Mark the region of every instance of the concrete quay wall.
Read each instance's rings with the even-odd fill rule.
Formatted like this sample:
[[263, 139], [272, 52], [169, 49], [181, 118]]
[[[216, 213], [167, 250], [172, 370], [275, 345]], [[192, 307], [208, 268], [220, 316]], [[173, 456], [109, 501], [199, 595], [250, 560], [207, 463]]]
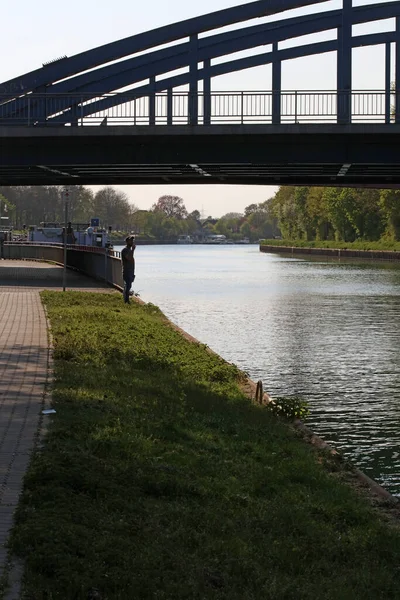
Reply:
[[350, 249], [316, 248], [268, 245], [260, 244], [260, 252], [271, 253], [276, 253], [288, 255], [304, 255], [325, 256], [333, 258], [359, 258], [373, 260], [400, 261], [400, 252], [396, 251], [386, 251], [370, 250], [370, 251]]

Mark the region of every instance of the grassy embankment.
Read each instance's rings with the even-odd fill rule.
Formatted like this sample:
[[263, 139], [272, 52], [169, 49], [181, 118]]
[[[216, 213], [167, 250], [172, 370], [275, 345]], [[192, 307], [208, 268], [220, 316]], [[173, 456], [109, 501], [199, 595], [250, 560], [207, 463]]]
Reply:
[[266, 239], [261, 242], [261, 245], [282, 246], [304, 248], [327, 248], [338, 249], [361, 250], [365, 251], [369, 250], [376, 251], [400, 251], [400, 242], [387, 241], [383, 240], [373, 242], [371, 241], [343, 242], [329, 241], [324, 241], [288, 240]]
[[204, 345], [190, 343], [170, 327], [156, 307], [133, 305], [126, 308], [118, 295], [43, 292], [42, 297], [48, 309], [55, 341], [54, 415], [42, 450], [34, 459], [26, 478], [11, 549], [26, 560], [26, 598], [37, 600], [114, 599], [199, 599], [238, 600], [293, 599], [358, 599], [399, 598], [400, 532], [383, 522], [371, 506], [352, 489], [341, 482], [340, 466], [330, 456], [318, 453], [267, 409], [253, 404], [240, 391], [241, 376], [237, 369], [205, 351]]

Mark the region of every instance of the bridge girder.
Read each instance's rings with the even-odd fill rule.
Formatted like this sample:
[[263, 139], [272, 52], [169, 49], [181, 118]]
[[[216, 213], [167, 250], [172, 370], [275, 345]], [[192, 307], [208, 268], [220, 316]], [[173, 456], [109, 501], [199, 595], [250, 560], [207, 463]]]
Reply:
[[[77, 100], [68, 98], [67, 94], [82, 94], [85, 102], [101, 95], [137, 84], [147, 79], [150, 83], [132, 88], [132, 97], [145, 96], [186, 84], [190, 85], [193, 92], [197, 90], [198, 81], [205, 80], [205, 89], [210, 87], [209, 82], [213, 77], [260, 65], [272, 63], [276, 71], [281, 68], [282, 61], [332, 51], [338, 52], [338, 87], [346, 89], [344, 73], [349, 74], [349, 49], [363, 45], [386, 44], [397, 41], [400, 48], [400, 24], [395, 32], [346, 38], [347, 54], [343, 52], [343, 31], [351, 32], [351, 25], [393, 17], [400, 21], [400, 1], [375, 4], [296, 17], [264, 24], [253, 25], [225, 33], [219, 33], [198, 39], [199, 34], [237, 23], [323, 2], [325, 0], [264, 0], [227, 9], [164, 27], [128, 38], [76, 55], [0, 85], [0, 92], [14, 90], [20, 99], [17, 105], [18, 112], [25, 109], [24, 93], [39, 89], [50, 94], [66, 94], [57, 105], [63, 116], [41, 115], [55, 123], [66, 120], [66, 112], [73, 118]], [[277, 45], [280, 41], [337, 28], [339, 39], [286, 49], [279, 49]], [[212, 65], [210, 60], [264, 45], [274, 44], [274, 51]], [[82, 117], [125, 102], [123, 93], [97, 102], [86, 104], [79, 109]], [[135, 56], [111, 65], [106, 63], [168, 43], [184, 39], [191, 38], [170, 48], [156, 49], [141, 56]], [[156, 78], [185, 67], [189, 68], [188, 73], [163, 79]], [[15, 112], [15, 102], [7, 114], [7, 108], [3, 107], [2, 115], [12, 117]], [[103, 64], [107, 65], [93, 71], [83, 72]], [[197, 68], [202, 61], [205, 67]]]
[[189, 132], [187, 126], [145, 127], [115, 127], [110, 136], [108, 129], [99, 127], [77, 128], [0, 128], [0, 185], [38, 185], [175, 184], [300, 185], [396, 187], [400, 185], [400, 148], [398, 141], [400, 126], [370, 125], [292, 125], [281, 125], [197, 126]]
[[142, 52], [152, 48], [177, 41], [186, 37], [203, 33], [253, 19], [267, 16], [302, 7], [324, 2], [327, 0], [257, 0], [250, 3], [233, 7], [165, 26], [120, 40], [86, 51], [65, 59], [60, 62], [47, 65], [42, 68], [0, 84], [0, 93], [8, 94], [17, 93], [25, 93], [48, 85], [81, 72], [93, 69], [103, 64], [118, 60], [132, 54]]
[[[400, 110], [393, 116], [392, 105], [400, 106], [400, 0], [353, 7], [350, 0], [343, 0], [343, 9], [293, 17], [283, 13], [288, 10], [322, 3], [327, 0], [260, 0], [181, 22], [128, 38], [62, 60], [0, 85], [0, 181], [3, 185], [46, 184], [161, 183], [201, 183], [340, 185], [378, 185], [388, 187], [400, 185]], [[332, 125], [298, 123], [297, 91], [285, 96], [295, 95], [295, 112], [281, 110], [281, 70], [283, 61], [327, 52], [337, 52], [337, 90], [326, 92], [327, 110], [318, 116], [335, 121]], [[272, 92], [260, 92], [267, 109], [261, 115], [264, 125], [260, 124], [258, 111], [248, 113], [257, 124], [246, 125], [244, 117], [244, 92], [240, 96], [239, 125], [232, 125], [229, 119], [216, 124], [211, 118], [211, 81], [213, 77], [272, 63]], [[352, 102], [351, 61], [352, 48], [380, 44], [386, 46], [385, 90], [372, 95], [382, 108], [368, 113], [371, 123], [354, 125], [351, 120]], [[142, 97], [149, 98], [147, 127], [138, 126], [135, 100], [127, 121], [131, 127], [84, 127], [63, 127], [97, 121], [88, 117], [100, 113], [100, 120], [108, 109]], [[353, 36], [351, 26], [392, 17], [397, 21], [394, 31]], [[173, 89], [188, 84], [186, 125], [181, 126], [173, 119]], [[281, 41], [336, 29], [336, 39], [286, 48], [278, 46]], [[165, 91], [164, 100], [163, 127], [156, 127], [155, 94]], [[396, 42], [396, 89], [391, 91], [391, 42]], [[279, 14], [281, 18], [273, 22], [249, 24], [252, 19]], [[198, 82], [203, 80], [203, 114], [199, 120]], [[265, 51], [238, 58], [235, 53], [265, 46]], [[229, 32], [217, 32], [220, 28], [242, 22], [247, 25]], [[375, 127], [374, 118], [381, 118], [381, 125]], [[338, 107], [331, 114], [331, 103]], [[186, 66], [187, 72], [175, 73]], [[222, 117], [230, 117], [229, 109]], [[224, 62], [213, 60], [228, 57]]]
[[[342, 21], [342, 10], [336, 10], [320, 14], [291, 18], [276, 22], [248, 27], [229, 32], [198, 39], [194, 57], [191, 42], [182, 43], [175, 47], [154, 51], [143, 56], [133, 58], [54, 84], [51, 89], [51, 93], [88, 93], [95, 92], [104, 94], [151, 77], [155, 77], [188, 66], [194, 62], [202, 62], [264, 45], [269, 45], [290, 39], [341, 27]], [[362, 6], [353, 8], [352, 24], [361, 24], [372, 20], [400, 16], [400, 2], [395, 10], [392, 2], [375, 6]], [[387, 39], [394, 39], [394, 35], [389, 33]], [[278, 50], [279, 60], [282, 60], [281, 54], [282, 50]], [[357, 45], [357, 36], [353, 41]], [[301, 56], [307, 56], [306, 51]]]

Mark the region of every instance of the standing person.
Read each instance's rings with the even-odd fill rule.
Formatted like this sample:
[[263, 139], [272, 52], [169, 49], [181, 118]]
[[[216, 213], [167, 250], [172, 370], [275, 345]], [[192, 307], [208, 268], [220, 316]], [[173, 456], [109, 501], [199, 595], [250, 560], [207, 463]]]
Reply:
[[130, 292], [132, 284], [135, 279], [135, 263], [134, 252], [136, 248], [134, 244], [135, 237], [132, 235], [126, 238], [126, 247], [122, 250], [121, 254], [122, 266], [122, 272], [124, 284], [124, 290], [123, 294], [124, 298], [124, 302], [128, 304], [130, 303]]
[[66, 230], [67, 238], [67, 244], [70, 245], [75, 244], [76, 240], [72, 226], [71, 222], [68, 222], [67, 227], [67, 232]]

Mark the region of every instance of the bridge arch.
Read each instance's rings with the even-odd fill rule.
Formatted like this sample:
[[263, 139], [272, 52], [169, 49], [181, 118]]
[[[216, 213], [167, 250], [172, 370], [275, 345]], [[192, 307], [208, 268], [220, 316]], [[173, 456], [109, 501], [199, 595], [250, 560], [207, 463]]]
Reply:
[[[272, 123], [277, 124], [281, 118], [281, 83], [282, 63], [290, 59], [329, 52], [337, 52], [338, 121], [348, 122], [350, 118], [349, 93], [351, 89], [352, 49], [363, 46], [384, 44], [386, 48], [386, 107], [390, 118], [391, 43], [396, 42], [396, 93], [400, 91], [400, 1], [384, 2], [354, 7], [351, 0], [344, 0], [342, 9], [294, 17], [285, 15], [286, 11], [324, 3], [325, 0], [259, 0], [163, 27], [108, 44], [43, 66], [42, 68], [0, 84], [3, 101], [0, 107], [0, 120], [12, 120], [29, 111], [32, 122], [58, 124], [77, 123], [79, 118], [83, 119], [126, 103], [128, 99], [147, 98], [149, 123], [154, 125], [156, 117], [156, 94], [165, 93], [167, 123], [172, 124], [173, 100], [172, 95], [175, 88], [185, 85], [189, 85], [188, 105], [187, 110], [190, 124], [197, 124], [199, 115], [199, 81], [203, 82], [201, 105], [203, 124], [209, 124], [211, 116], [211, 82], [214, 77], [266, 64], [272, 64]], [[390, 18], [396, 18], [395, 31], [354, 36], [351, 29], [356, 25]], [[333, 29], [337, 31], [337, 39], [284, 49], [279, 44], [287, 40]], [[236, 59], [233, 54], [266, 45], [267, 51]], [[254, 25], [254, 19], [280, 15], [280, 20]], [[221, 28], [237, 24], [243, 25], [229, 32], [220, 32]], [[229, 57], [225, 62], [213, 62], [222, 57]], [[47, 102], [45, 98], [51, 96], [58, 101]], [[41, 98], [33, 100], [34, 94], [40, 94]], [[400, 113], [395, 119], [400, 123]]]

